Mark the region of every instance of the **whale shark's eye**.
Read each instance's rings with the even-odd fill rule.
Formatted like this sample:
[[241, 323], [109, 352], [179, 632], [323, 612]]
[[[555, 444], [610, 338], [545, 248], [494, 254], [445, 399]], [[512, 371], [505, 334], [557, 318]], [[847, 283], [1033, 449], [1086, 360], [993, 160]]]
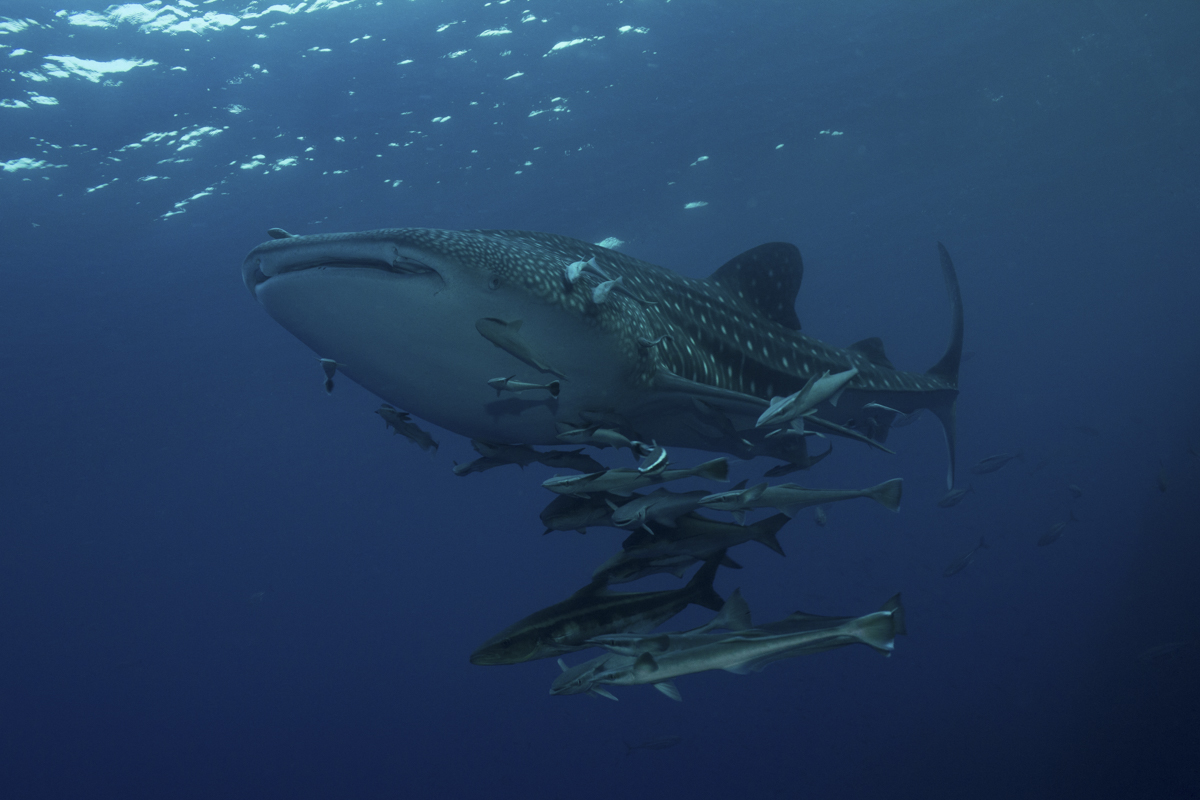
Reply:
[[489, 280], [488, 287], [491, 291], [497, 289], [500, 283], [499, 278], [493, 275]]

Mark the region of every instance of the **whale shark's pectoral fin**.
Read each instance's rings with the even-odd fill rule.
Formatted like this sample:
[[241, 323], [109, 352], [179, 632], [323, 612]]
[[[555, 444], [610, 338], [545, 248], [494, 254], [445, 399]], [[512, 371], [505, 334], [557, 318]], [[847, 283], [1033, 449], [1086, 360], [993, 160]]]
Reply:
[[867, 436], [852, 429], [851, 429], [811, 415], [805, 418], [812, 424], [822, 428], [838, 435], [860, 441], [870, 446], [890, 454], [895, 454], [895, 452]]
[[768, 405], [767, 401], [754, 396], [701, 383], [687, 379], [660, 366], [653, 379], [653, 387], [655, 391], [675, 394], [686, 399], [698, 398], [708, 405], [727, 414], [757, 417]]

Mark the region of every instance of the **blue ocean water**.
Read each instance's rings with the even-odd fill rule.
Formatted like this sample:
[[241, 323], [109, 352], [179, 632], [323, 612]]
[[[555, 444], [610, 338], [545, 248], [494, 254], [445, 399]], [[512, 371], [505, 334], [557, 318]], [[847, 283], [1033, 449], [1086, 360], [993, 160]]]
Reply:
[[[1200, 10], [1191, 2], [528, 2], [185, 2], [79, 7], [7, 0], [0, 7], [0, 420], [0, 796], [9, 797], [1026, 797], [1200, 797], [1200, 541], [1197, 537], [1200, 253]], [[468, 654], [502, 627], [577, 590], [620, 545], [620, 531], [541, 534], [547, 467], [506, 467], [458, 479], [450, 467], [475, 457], [467, 438], [426, 425], [442, 445], [431, 455], [390, 434], [372, 412], [380, 400], [343, 377], [327, 396], [315, 354], [267, 316], [241, 283], [240, 262], [273, 226], [305, 234], [396, 227], [529, 229], [621, 243], [620, 251], [697, 278], [763, 241], [796, 242], [807, 266], [797, 308], [805, 332], [840, 346], [878, 334], [898, 368], [923, 371], [943, 352], [949, 317], [934, 244], [944, 241], [957, 263], [967, 315], [958, 411], [961, 505], [943, 510], [945, 446], [931, 416], [891, 433], [892, 456], [838, 439], [835, 456], [791, 480], [828, 489], [906, 479], [901, 513], [853, 502], [831, 506], [825, 528], [803, 513], [780, 534], [787, 558], [748, 543], [716, 580], [723, 597], [739, 586], [760, 622], [796, 611], [863, 615], [902, 591], [909, 630], [890, 657], [854, 647], [781, 662], [752, 675], [707, 672], [679, 679], [680, 704], [644, 686], [615, 690], [621, 700], [549, 696], [553, 659], [502, 667], [471, 666]], [[1020, 451], [1025, 457], [990, 475], [968, 469], [989, 454]], [[983, 536], [991, 546], [951, 578], [943, 570]], [[1034, 543], [1071, 512], [1078, 518], [1051, 547]], [[691, 628], [711, 615], [693, 606], [664, 627]], [[734, 480], [762, 475], [762, 459], [733, 463]], [[660, 751], [624, 747], [673, 736], [680, 742]], [[636, 588], [678, 586], [660, 574]]]

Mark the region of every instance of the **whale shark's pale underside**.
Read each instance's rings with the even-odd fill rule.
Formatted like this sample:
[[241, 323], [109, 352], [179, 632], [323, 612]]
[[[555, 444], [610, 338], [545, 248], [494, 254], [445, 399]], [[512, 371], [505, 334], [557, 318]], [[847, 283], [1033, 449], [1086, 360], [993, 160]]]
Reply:
[[[613, 250], [558, 235], [519, 231], [404, 228], [298, 237], [274, 230], [275, 239], [255, 247], [242, 265], [245, 283], [271, 316], [321, 356], [336, 360], [342, 372], [386, 401], [453, 432], [487, 442], [541, 445], [562, 444], [557, 435], [564, 427], [612, 426], [638, 440], [726, 453], [745, 458], [764, 454], [806, 466], [805, 436], [772, 434], [754, 424], [772, 397], [796, 393], [813, 374], [859, 369], [836, 404], [820, 405], [816, 415], [857, 437], [883, 442], [896, 415], [929, 408], [943, 422], [950, 455], [949, 484], [953, 483], [957, 377], [962, 348], [962, 305], [955, 271], [945, 247], [938, 246], [951, 306], [951, 340], [943, 357], [925, 373], [895, 370], [877, 337], [838, 349], [801, 332], [794, 305], [804, 272], [799, 251], [791, 244], [767, 243], [737, 256], [704, 280], [688, 278]], [[532, 393], [498, 399], [488, 380], [503, 377], [544, 384], [550, 371], [563, 377], [557, 398]], [[620, 279], [619, 288], [597, 304], [593, 289], [604, 279]], [[574, 284], [565, 278], [567, 264], [594, 259]]]

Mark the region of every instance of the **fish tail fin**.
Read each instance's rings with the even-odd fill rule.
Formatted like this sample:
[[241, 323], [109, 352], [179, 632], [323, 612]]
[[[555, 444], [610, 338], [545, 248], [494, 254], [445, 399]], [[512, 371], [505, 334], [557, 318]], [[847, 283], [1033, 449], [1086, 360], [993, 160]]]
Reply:
[[886, 603], [880, 611], [855, 620], [855, 634], [860, 641], [879, 651], [889, 654], [894, 650], [894, 636], [906, 633], [903, 607], [898, 593]]
[[691, 595], [690, 602], [697, 604], [718, 612], [723, 608], [725, 601], [714, 591], [713, 582], [716, 574], [725, 555], [726, 551], [723, 549], [711, 557], [695, 574], [684, 589]]
[[560, 393], [561, 386], [559, 381], [556, 380], [549, 383], [547, 387], [552, 397], [558, 397]]
[[791, 519], [788, 515], [780, 513], [752, 525], [752, 538], [782, 556], [787, 556], [777, 538], [776, 534]]
[[905, 611], [901, 601], [901, 596], [899, 592], [883, 604], [882, 610], [891, 613], [895, 635], [907, 635]]
[[727, 481], [729, 468], [727, 459], [722, 457], [704, 463], [694, 468], [693, 473], [695, 476], [717, 481]]
[[902, 497], [903, 479], [897, 478], [886, 481], [867, 490], [869, 497], [892, 511], [898, 511]]
[[957, 393], [958, 377], [962, 354], [964, 322], [961, 293], [955, 269], [950, 256], [944, 245], [939, 242], [938, 247], [943, 275], [951, 306], [951, 337], [945, 353], [937, 363], [927, 370], [928, 375], [939, 377], [950, 383], [954, 391], [945, 393], [930, 409], [941, 421], [945, 432], [949, 456], [947, 483], [948, 488], [953, 488], [955, 464], [956, 425], [955, 401]]

